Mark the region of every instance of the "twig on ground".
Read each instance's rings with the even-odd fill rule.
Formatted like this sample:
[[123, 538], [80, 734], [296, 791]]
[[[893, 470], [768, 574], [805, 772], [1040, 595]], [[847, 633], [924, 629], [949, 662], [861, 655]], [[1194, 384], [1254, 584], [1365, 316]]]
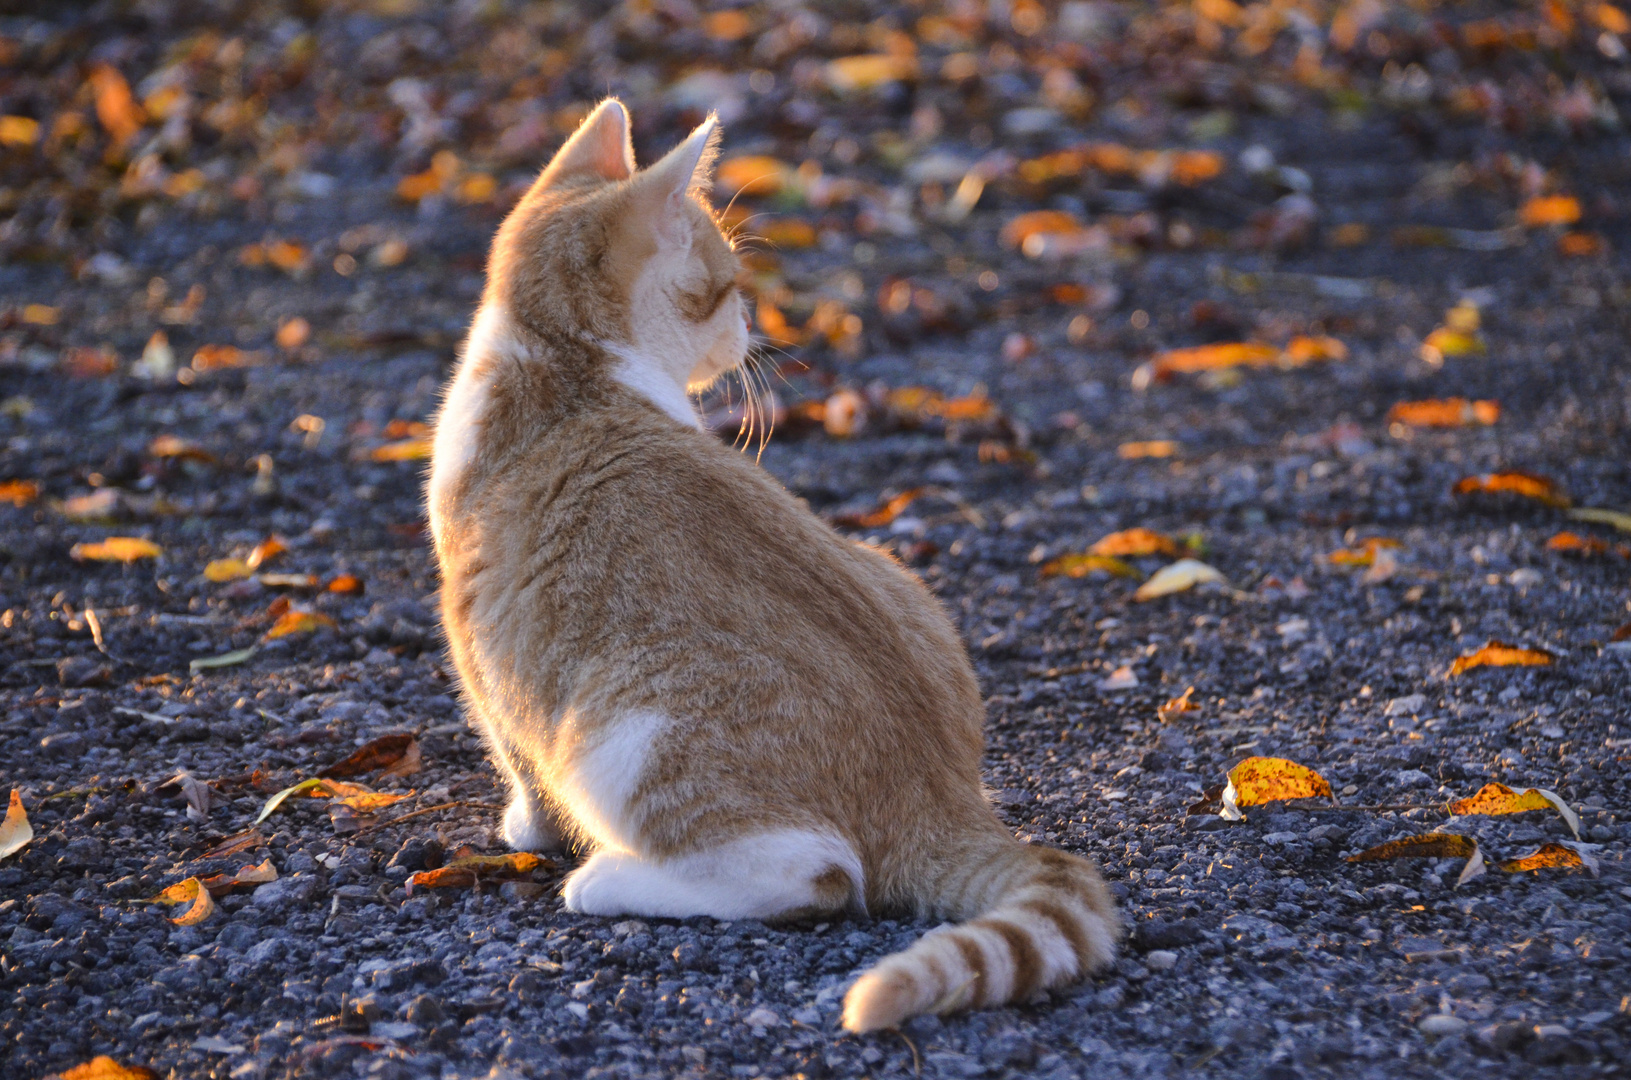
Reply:
[[358, 834], [371, 830], [401, 823], [409, 819], [452, 808], [465, 807], [496, 812], [502, 811], [504, 807], [465, 801], [457, 800], [422, 808], [384, 821], [374, 822], [359, 829]]

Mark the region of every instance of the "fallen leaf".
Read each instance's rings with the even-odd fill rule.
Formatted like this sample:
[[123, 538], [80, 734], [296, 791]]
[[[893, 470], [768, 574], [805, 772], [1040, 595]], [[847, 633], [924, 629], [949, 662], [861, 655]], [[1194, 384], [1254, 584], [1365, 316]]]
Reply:
[[38, 141], [40, 130], [40, 123], [32, 118], [19, 115], [0, 115], [0, 144], [15, 147], [31, 147]]
[[1140, 685], [1140, 681], [1131, 667], [1127, 665], [1118, 666], [1108, 677], [1098, 683], [1099, 689], [1106, 691], [1117, 691], [1135, 688]]
[[334, 619], [324, 613], [291, 609], [283, 613], [266, 633], [266, 640], [273, 640], [292, 635], [312, 632], [322, 628], [333, 628], [337, 625]]
[[262, 541], [253, 549], [246, 562], [250, 570], [256, 570], [271, 559], [287, 550], [286, 544], [278, 537], [274, 535]]
[[244, 579], [252, 574], [252, 569], [243, 559], [227, 558], [209, 561], [204, 570], [204, 575], [207, 580], [214, 583], [220, 583]]
[[323, 782], [322, 778], [312, 777], [303, 780], [272, 795], [264, 806], [254, 823], [258, 825], [263, 822], [289, 798], [294, 795], [313, 789]]
[[326, 591], [339, 594], [353, 594], [363, 592], [364, 588], [363, 581], [351, 574], [341, 574], [332, 579], [326, 586]]
[[1568, 515], [1571, 519], [1589, 523], [1609, 525], [1620, 531], [1631, 533], [1631, 513], [1597, 508], [1576, 508], [1569, 510]]
[[727, 200], [736, 196], [768, 196], [777, 194], [792, 182], [794, 175], [792, 167], [771, 156], [745, 155], [728, 158], [720, 162], [715, 175], [715, 186], [721, 196]]
[[1135, 527], [1106, 535], [1092, 545], [1088, 550], [1090, 554], [1120, 557], [1137, 557], [1159, 554], [1176, 556], [1179, 550], [1178, 545], [1168, 536], [1143, 527]]
[[1181, 559], [1158, 571], [1147, 580], [1134, 594], [1134, 600], [1144, 601], [1187, 590], [1199, 584], [1224, 581], [1224, 576], [1214, 568], [1198, 560], [1187, 558]]
[[65, 350], [61, 359], [61, 365], [64, 372], [73, 378], [80, 379], [100, 378], [114, 374], [119, 366], [118, 356], [112, 349], [105, 347], [76, 347]]
[[111, 520], [119, 508], [120, 500], [118, 491], [112, 488], [102, 488], [93, 492], [67, 498], [60, 503], [57, 508], [64, 517], [77, 522], [94, 522]]
[[884, 53], [840, 57], [828, 61], [825, 70], [826, 82], [833, 90], [842, 93], [871, 89], [887, 83], [913, 78], [918, 73], [915, 57]]
[[459, 888], [473, 886], [479, 879], [513, 877], [528, 873], [541, 866], [553, 866], [553, 863], [526, 852], [516, 852], [498, 856], [467, 856], [453, 859], [441, 868], [415, 873], [407, 881], [405, 889], [410, 896], [416, 888]]
[[414, 461], [427, 459], [432, 455], [433, 443], [429, 437], [418, 437], [385, 444], [373, 449], [370, 454], [372, 460], [382, 462]]
[[1466, 476], [1456, 483], [1452, 490], [1455, 495], [1479, 494], [1512, 494], [1538, 501], [1546, 505], [1558, 508], [1568, 508], [1571, 501], [1555, 482], [1545, 477], [1516, 471]]
[[1292, 338], [1283, 351], [1282, 362], [1293, 367], [1321, 361], [1345, 361], [1349, 354], [1346, 345], [1339, 339], [1326, 335], [1312, 336], [1300, 335]]
[[1177, 373], [1193, 373], [1225, 369], [1241, 366], [1260, 367], [1276, 363], [1280, 358], [1280, 351], [1266, 344], [1236, 342], [1206, 345], [1170, 350], [1157, 354], [1151, 361], [1153, 374], [1158, 380]]
[[1063, 576], [1075, 579], [1083, 578], [1094, 572], [1101, 572], [1124, 578], [1137, 579], [1142, 576], [1137, 568], [1122, 560], [1108, 555], [1071, 553], [1063, 555], [1049, 561], [1042, 566], [1040, 572], [1044, 576]]
[[259, 363], [263, 358], [260, 353], [246, 351], [231, 345], [217, 344], [206, 344], [198, 348], [195, 352], [190, 365], [194, 371], [199, 372], [250, 367]]
[[100, 542], [75, 544], [70, 551], [71, 557], [78, 560], [133, 562], [145, 558], [155, 558], [162, 554], [162, 547], [143, 538], [113, 537]]
[[1595, 876], [1599, 874], [1598, 862], [1588, 853], [1568, 843], [1550, 842], [1543, 845], [1529, 855], [1516, 859], [1499, 863], [1499, 869], [1509, 873], [1518, 873], [1551, 868], [1564, 868], [1585, 867]]
[[124, 76], [115, 68], [107, 64], [100, 64], [91, 71], [90, 81], [94, 96], [96, 115], [102, 126], [119, 145], [129, 142], [141, 129], [146, 119], [143, 109], [136, 101]]
[[1340, 549], [1327, 555], [1325, 559], [1333, 565], [1359, 567], [1370, 567], [1375, 563], [1379, 552], [1383, 550], [1400, 550], [1404, 546], [1399, 542], [1388, 538], [1374, 537], [1366, 540], [1360, 549]]
[[1439, 833], [1427, 833], [1393, 840], [1348, 857], [1345, 861], [1353, 863], [1402, 858], [1419, 858], [1423, 857], [1446, 858], [1462, 857], [1468, 860], [1457, 879], [1457, 887], [1485, 873], [1485, 864], [1482, 853], [1475, 839], [1457, 834]]
[[1546, 546], [1548, 550], [1584, 556], [1594, 556], [1606, 554], [1611, 550], [1605, 541], [1595, 537], [1583, 537], [1571, 531], [1560, 531], [1548, 539]]
[[225, 858], [265, 844], [267, 838], [256, 828], [251, 828], [225, 838], [199, 857], [205, 859]]
[[1165, 458], [1174, 456], [1179, 451], [1179, 444], [1173, 440], [1162, 439], [1125, 442], [1120, 444], [1117, 449], [1118, 456], [1125, 460], [1136, 460], [1150, 458]]
[[1422, 359], [1436, 366], [1446, 358], [1484, 354], [1487, 350], [1482, 338], [1475, 333], [1464, 332], [1447, 327], [1438, 327], [1428, 334], [1421, 348]]
[[1522, 226], [1533, 228], [1576, 224], [1582, 216], [1582, 207], [1578, 198], [1567, 195], [1534, 196], [1520, 208], [1519, 217]]
[[148, 445], [148, 454], [156, 458], [189, 460], [207, 464], [214, 464], [218, 459], [195, 443], [167, 433], [157, 437]]
[[211, 791], [208, 785], [199, 780], [190, 773], [184, 770], [158, 786], [160, 790], [173, 787], [178, 788], [187, 804], [187, 816], [190, 821], [201, 822], [207, 819], [211, 805]]
[[905, 491], [891, 499], [877, 510], [865, 514], [855, 513], [839, 515], [834, 519], [838, 524], [852, 528], [875, 528], [887, 525], [893, 521], [909, 506], [925, 492], [924, 488], [913, 488]]
[[188, 910], [170, 920], [174, 924], [188, 926], [204, 922], [215, 910], [215, 905], [209, 891], [198, 877], [190, 877], [166, 888], [160, 894], [148, 899], [145, 903], [169, 906], [189, 905]]
[[199, 671], [233, 666], [246, 662], [254, 656], [257, 650], [255, 646], [245, 648], [232, 651], [212, 657], [198, 658], [189, 661], [189, 670], [195, 673]]
[[1502, 815], [1537, 810], [1555, 809], [1563, 818], [1578, 841], [1580, 836], [1578, 816], [1556, 792], [1545, 789], [1531, 788], [1518, 792], [1498, 782], [1490, 782], [1471, 797], [1449, 803], [1446, 808], [1451, 815]]
[[8, 809], [4, 819], [0, 823], [0, 861], [17, 852], [32, 840], [34, 833], [23, 804], [20, 792], [14, 788], [10, 792]]
[[1615, 629], [1610, 638], [1610, 642], [1618, 642], [1631, 641], [1631, 621]]
[[1515, 646], [1492, 640], [1476, 652], [1458, 657], [1453, 663], [1449, 672], [1450, 677], [1457, 676], [1469, 670], [1486, 666], [1548, 666], [1554, 663], [1554, 657], [1545, 651]]
[[260, 574], [258, 580], [261, 584], [269, 588], [316, 589], [321, 581], [314, 575], [296, 574]]
[[26, 506], [37, 498], [40, 492], [39, 485], [31, 481], [18, 480], [0, 481], [0, 502], [9, 502], [15, 507], [20, 508]]
[[755, 228], [756, 234], [772, 247], [779, 249], [800, 249], [814, 247], [818, 242], [819, 236], [814, 226], [806, 221], [795, 218], [774, 218], [761, 224], [756, 222]]
[[1596, 233], [1577, 231], [1570, 231], [1560, 235], [1557, 240], [1557, 249], [1562, 256], [1573, 258], [1584, 258], [1600, 255], [1608, 251], [1608, 243], [1602, 235]]
[[1332, 797], [1330, 784], [1318, 773], [1293, 761], [1281, 758], [1249, 757], [1228, 772], [1228, 783], [1223, 793], [1220, 816], [1233, 821], [1245, 820], [1240, 807], [1261, 805], [1269, 802], [1314, 797]]
[[341, 778], [365, 774], [379, 770], [398, 763], [416, 742], [411, 734], [388, 734], [371, 740], [344, 759], [320, 771], [317, 775], [324, 778]]
[[1158, 708], [1157, 712], [1159, 721], [1170, 722], [1175, 716], [1188, 712], [1199, 711], [1200, 707], [1192, 700], [1192, 696], [1195, 692], [1195, 686], [1189, 686], [1183, 694], [1177, 697], [1170, 699]]
[[416, 739], [411, 741], [400, 759], [382, 770], [381, 777], [402, 778], [418, 773], [423, 768], [423, 759], [420, 745]]
[[157, 1075], [153, 1070], [138, 1066], [126, 1066], [105, 1055], [100, 1055], [89, 1061], [73, 1067], [60, 1074], [60, 1080], [157, 1080]]
[[276, 881], [280, 875], [269, 858], [257, 865], [245, 866], [233, 875], [218, 874], [202, 879], [201, 883], [213, 897], [220, 897], [228, 894], [236, 888], [244, 886], [256, 886]]
[[1488, 426], [1496, 423], [1500, 415], [1500, 407], [1496, 402], [1486, 400], [1470, 401], [1464, 398], [1457, 397], [1446, 399], [1434, 399], [1396, 403], [1385, 417], [1389, 424], [1398, 423], [1413, 427], [1458, 427], [1480, 425]]
[[1000, 233], [1000, 242], [1009, 247], [1022, 248], [1031, 237], [1049, 234], [1071, 234], [1083, 231], [1085, 226], [1073, 213], [1060, 210], [1038, 210], [1019, 215], [1005, 224]]

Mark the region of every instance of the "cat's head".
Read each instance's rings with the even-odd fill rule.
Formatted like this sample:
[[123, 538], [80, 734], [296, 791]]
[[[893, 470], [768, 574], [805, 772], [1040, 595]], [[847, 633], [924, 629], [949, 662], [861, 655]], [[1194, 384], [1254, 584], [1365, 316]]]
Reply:
[[557, 153], [504, 224], [495, 241], [489, 272], [489, 300], [499, 301], [520, 324], [547, 337], [589, 338], [608, 347], [611, 355], [653, 366], [685, 387], [698, 388], [742, 363], [749, 344], [744, 302], [735, 285], [740, 261], [706, 200], [720, 131], [712, 115], [658, 163], [636, 170], [626, 109], [615, 99], [605, 100], [591, 113]]

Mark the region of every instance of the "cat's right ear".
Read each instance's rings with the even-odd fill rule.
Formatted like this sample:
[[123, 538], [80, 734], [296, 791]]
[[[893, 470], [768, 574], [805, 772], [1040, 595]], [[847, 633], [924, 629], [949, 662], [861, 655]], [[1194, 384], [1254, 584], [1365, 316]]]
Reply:
[[588, 177], [614, 182], [628, 179], [633, 173], [635, 164], [630, 135], [630, 123], [627, 111], [617, 98], [607, 98], [589, 115], [556, 154], [540, 176], [538, 184], [542, 188], [566, 179]]

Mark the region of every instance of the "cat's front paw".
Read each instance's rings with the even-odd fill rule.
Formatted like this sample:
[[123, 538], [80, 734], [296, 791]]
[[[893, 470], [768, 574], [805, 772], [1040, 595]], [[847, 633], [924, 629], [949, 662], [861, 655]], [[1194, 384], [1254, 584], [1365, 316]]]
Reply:
[[514, 850], [534, 852], [559, 852], [565, 850], [564, 836], [545, 813], [534, 808], [525, 798], [517, 797], [510, 802], [504, 817], [502, 832], [506, 843]]

